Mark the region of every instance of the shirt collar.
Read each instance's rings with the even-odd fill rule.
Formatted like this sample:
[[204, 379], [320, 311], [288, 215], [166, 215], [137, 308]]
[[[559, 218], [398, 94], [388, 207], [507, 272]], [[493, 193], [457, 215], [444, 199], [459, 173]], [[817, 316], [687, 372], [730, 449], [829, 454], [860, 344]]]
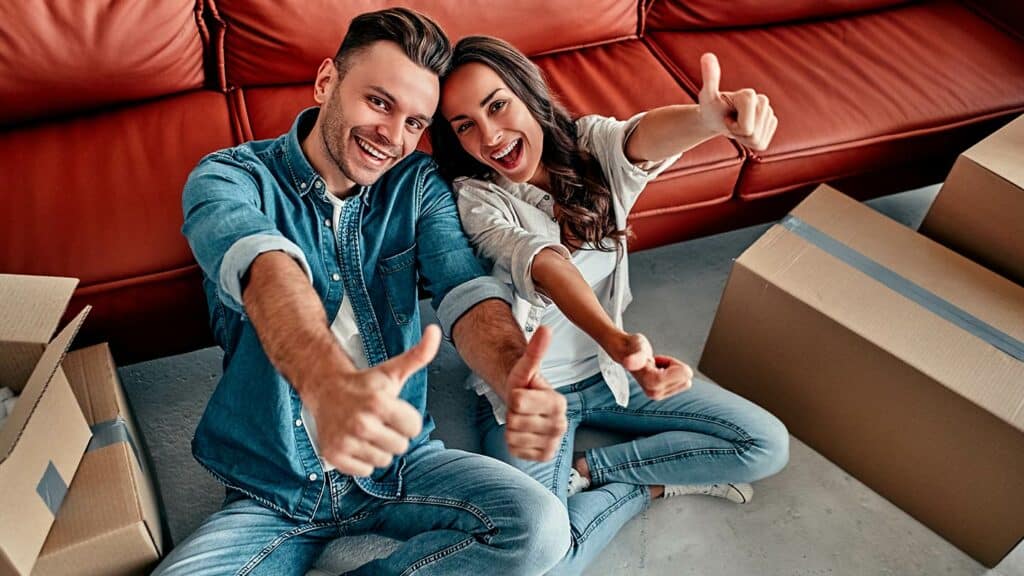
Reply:
[[[317, 191], [325, 196], [321, 200], [327, 201], [326, 194], [326, 186], [322, 178], [310, 163], [302, 149], [301, 140], [312, 130], [321, 108], [315, 106], [306, 109], [299, 113], [286, 136], [284, 144], [284, 155], [294, 188], [301, 197], [312, 191]], [[358, 192], [352, 197], [360, 197], [363, 203], [368, 206], [369, 186], [358, 186]]]

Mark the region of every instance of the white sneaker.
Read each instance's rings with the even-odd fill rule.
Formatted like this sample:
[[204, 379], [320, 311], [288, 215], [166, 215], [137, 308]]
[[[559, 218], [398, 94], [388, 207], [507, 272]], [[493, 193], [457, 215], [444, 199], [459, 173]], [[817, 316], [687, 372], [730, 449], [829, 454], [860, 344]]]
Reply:
[[699, 494], [723, 498], [738, 504], [748, 503], [752, 500], [753, 490], [751, 485], [746, 483], [718, 483], [707, 485], [664, 485], [664, 498], [689, 494]]
[[567, 488], [567, 497], [570, 497], [589, 488], [591, 484], [590, 480], [581, 476], [575, 468], [571, 468], [569, 482]]

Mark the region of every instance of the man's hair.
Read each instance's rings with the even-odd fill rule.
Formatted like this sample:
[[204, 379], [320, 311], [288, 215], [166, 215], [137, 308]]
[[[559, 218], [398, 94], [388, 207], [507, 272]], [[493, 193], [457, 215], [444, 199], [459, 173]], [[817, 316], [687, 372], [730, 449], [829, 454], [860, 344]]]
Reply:
[[406, 8], [392, 8], [359, 15], [351, 21], [347, 32], [333, 60], [342, 78], [346, 74], [352, 57], [375, 42], [382, 41], [389, 41], [397, 44], [414, 63], [440, 76], [447, 72], [451, 62], [451, 46], [447, 37], [438, 25], [427, 16]]

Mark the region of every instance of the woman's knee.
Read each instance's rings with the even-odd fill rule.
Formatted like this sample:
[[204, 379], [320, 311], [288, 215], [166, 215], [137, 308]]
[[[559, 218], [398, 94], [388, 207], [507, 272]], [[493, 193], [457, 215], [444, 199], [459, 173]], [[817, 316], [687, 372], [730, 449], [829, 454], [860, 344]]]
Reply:
[[761, 479], [775, 474], [782, 470], [788, 463], [790, 438], [786, 426], [776, 417], [766, 411], [755, 429], [748, 431], [751, 435], [750, 448], [747, 453], [751, 463], [753, 480]]

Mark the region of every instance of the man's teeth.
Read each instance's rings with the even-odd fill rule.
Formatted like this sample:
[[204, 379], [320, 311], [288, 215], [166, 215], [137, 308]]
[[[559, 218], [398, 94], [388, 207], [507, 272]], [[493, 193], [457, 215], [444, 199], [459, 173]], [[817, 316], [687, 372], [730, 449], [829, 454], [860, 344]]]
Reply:
[[515, 147], [518, 142], [518, 139], [512, 141], [504, 148], [497, 153], [491, 156], [493, 160], [499, 160], [508, 155]]
[[361, 139], [357, 137], [356, 140], [357, 143], [361, 148], [372, 156], [380, 160], [383, 160], [387, 158], [387, 156], [376, 149], [372, 147]]

